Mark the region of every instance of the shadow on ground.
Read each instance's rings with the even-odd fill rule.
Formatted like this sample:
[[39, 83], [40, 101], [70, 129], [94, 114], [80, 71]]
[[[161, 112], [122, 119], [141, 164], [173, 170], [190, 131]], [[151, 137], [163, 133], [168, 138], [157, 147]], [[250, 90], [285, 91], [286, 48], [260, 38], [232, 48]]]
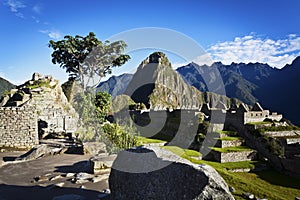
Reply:
[[273, 185], [276, 185], [291, 188], [300, 189], [300, 180], [293, 177], [288, 176], [274, 170], [264, 170], [266, 171], [256, 172], [255, 172], [259, 177], [260, 178], [268, 182]]
[[100, 196], [105, 194], [95, 191], [76, 188], [62, 188], [55, 186], [42, 187], [40, 186], [18, 186], [1, 184], [0, 187], [0, 199], [3, 200], [22, 200], [26, 199], [35, 200], [51, 200], [55, 197], [63, 195], [68, 195], [72, 194], [79, 195], [83, 197], [87, 200], [94, 200], [99, 199]]
[[6, 162], [10, 161], [14, 161], [17, 160], [15, 159], [19, 157], [14, 156], [5, 156], [7, 157], [3, 157], [3, 161]]
[[75, 163], [72, 165], [59, 166], [55, 167], [57, 169], [53, 172], [69, 173], [73, 173], [88, 172], [88, 161], [81, 161], [76, 163]]

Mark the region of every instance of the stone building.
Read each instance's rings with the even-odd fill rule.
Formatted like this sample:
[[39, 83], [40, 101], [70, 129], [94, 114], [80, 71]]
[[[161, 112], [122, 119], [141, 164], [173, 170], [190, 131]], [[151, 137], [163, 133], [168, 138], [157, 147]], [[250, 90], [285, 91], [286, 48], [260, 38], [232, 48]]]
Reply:
[[249, 123], [258, 122], [262, 122], [267, 119], [269, 119], [275, 121], [279, 121], [283, 118], [282, 114], [277, 114], [276, 112], [272, 112], [272, 113], [268, 110], [264, 110], [261, 105], [257, 102], [250, 109], [248, 105], [242, 103], [237, 107], [226, 108], [226, 106], [220, 106], [216, 108], [211, 108], [208, 104], [204, 104], [201, 109], [201, 110], [207, 118], [211, 118], [209, 120], [214, 123], [220, 124], [231, 125], [243, 125]]
[[31, 80], [28, 81], [7, 93], [3, 98], [0, 104], [0, 146], [17, 147], [31, 147], [39, 142], [39, 139], [44, 138], [51, 134], [60, 135], [69, 135], [75, 131], [77, 127], [78, 115], [73, 107], [68, 101], [63, 92], [58, 80], [54, 80], [52, 76], [43, 76], [37, 73], [34, 73]]
[[239, 122], [240, 123], [244, 124], [256, 122], [262, 122], [267, 119], [269, 119], [275, 121], [279, 121], [283, 118], [282, 114], [277, 114], [276, 112], [272, 112], [272, 113], [268, 110], [264, 110], [261, 105], [257, 102], [256, 102], [251, 109], [246, 105], [245, 104], [241, 104], [237, 109], [231, 109], [227, 111], [227, 116], [225, 117], [229, 119], [226, 120], [234, 120]]

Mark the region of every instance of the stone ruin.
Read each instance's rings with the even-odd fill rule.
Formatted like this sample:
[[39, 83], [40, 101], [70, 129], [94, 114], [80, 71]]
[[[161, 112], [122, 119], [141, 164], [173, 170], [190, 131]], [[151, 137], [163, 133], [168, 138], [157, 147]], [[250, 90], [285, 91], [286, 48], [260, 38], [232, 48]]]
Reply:
[[58, 80], [54, 80], [52, 76], [43, 76], [37, 73], [34, 73], [31, 80], [28, 81], [7, 93], [2, 99], [0, 106], [0, 147], [8, 147], [27, 148], [38, 144], [40, 139], [46, 138], [51, 135], [62, 136], [71, 136], [77, 127], [78, 115], [65, 96]]
[[262, 122], [267, 119], [274, 121], [280, 121], [283, 117], [283, 115], [275, 112], [271, 112], [268, 110], [263, 109], [261, 105], [257, 102], [250, 108], [250, 107], [242, 102], [239, 106], [228, 108], [224, 105], [217, 106], [216, 108], [211, 108], [209, 104], [203, 104], [201, 111], [202, 112], [208, 117], [213, 116], [211, 115], [218, 116], [214, 120], [218, 121], [218, 118], [220, 118], [219, 122], [215, 122], [218, 123], [225, 124], [225, 126], [228, 125], [242, 126], [248, 123], [258, 122]]

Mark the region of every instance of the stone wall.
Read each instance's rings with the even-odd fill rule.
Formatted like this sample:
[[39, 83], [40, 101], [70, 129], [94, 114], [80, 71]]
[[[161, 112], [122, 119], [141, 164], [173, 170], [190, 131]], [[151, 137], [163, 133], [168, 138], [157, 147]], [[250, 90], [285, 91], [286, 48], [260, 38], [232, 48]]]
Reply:
[[283, 137], [296, 136], [300, 136], [300, 131], [294, 130], [292, 131], [268, 131], [264, 133], [265, 135], [273, 137]]
[[245, 161], [249, 161], [254, 159], [256, 155], [256, 151], [252, 150], [253, 151], [249, 151], [235, 152], [224, 153], [212, 150], [207, 156], [206, 160], [211, 160], [216, 161], [221, 163], [228, 162], [234, 162]]
[[218, 140], [215, 146], [215, 147], [224, 148], [229, 147], [240, 146], [244, 143], [243, 142], [242, 140]]
[[25, 148], [29, 148], [39, 143], [38, 136], [38, 132], [37, 115], [31, 107], [0, 107], [0, 147], [8, 147]]

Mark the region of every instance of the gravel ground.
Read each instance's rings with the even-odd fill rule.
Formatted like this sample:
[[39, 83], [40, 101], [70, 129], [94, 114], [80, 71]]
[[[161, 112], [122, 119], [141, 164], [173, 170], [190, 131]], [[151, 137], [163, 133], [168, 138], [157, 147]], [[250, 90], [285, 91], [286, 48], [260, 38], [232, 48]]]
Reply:
[[[108, 188], [108, 182], [107, 178], [108, 174], [103, 175], [103, 180], [94, 184], [91, 180], [85, 183], [74, 183], [70, 180], [74, 178], [72, 174], [76, 175], [78, 173], [87, 171], [87, 162], [92, 155], [79, 155], [65, 154], [45, 157], [30, 161], [14, 163], [8, 161], [26, 152], [8, 152], [4, 153], [0, 153], [0, 162], [3, 160], [9, 160], [3, 165], [3, 161], [2, 162], [0, 168], [0, 200], [11, 200], [44, 199], [42, 200], [52, 199], [57, 196], [71, 194], [76, 194], [84, 197], [87, 199], [99, 199], [103, 195], [102, 191]], [[65, 176], [69, 173], [68, 177]], [[34, 178], [39, 177], [35, 180]]]

